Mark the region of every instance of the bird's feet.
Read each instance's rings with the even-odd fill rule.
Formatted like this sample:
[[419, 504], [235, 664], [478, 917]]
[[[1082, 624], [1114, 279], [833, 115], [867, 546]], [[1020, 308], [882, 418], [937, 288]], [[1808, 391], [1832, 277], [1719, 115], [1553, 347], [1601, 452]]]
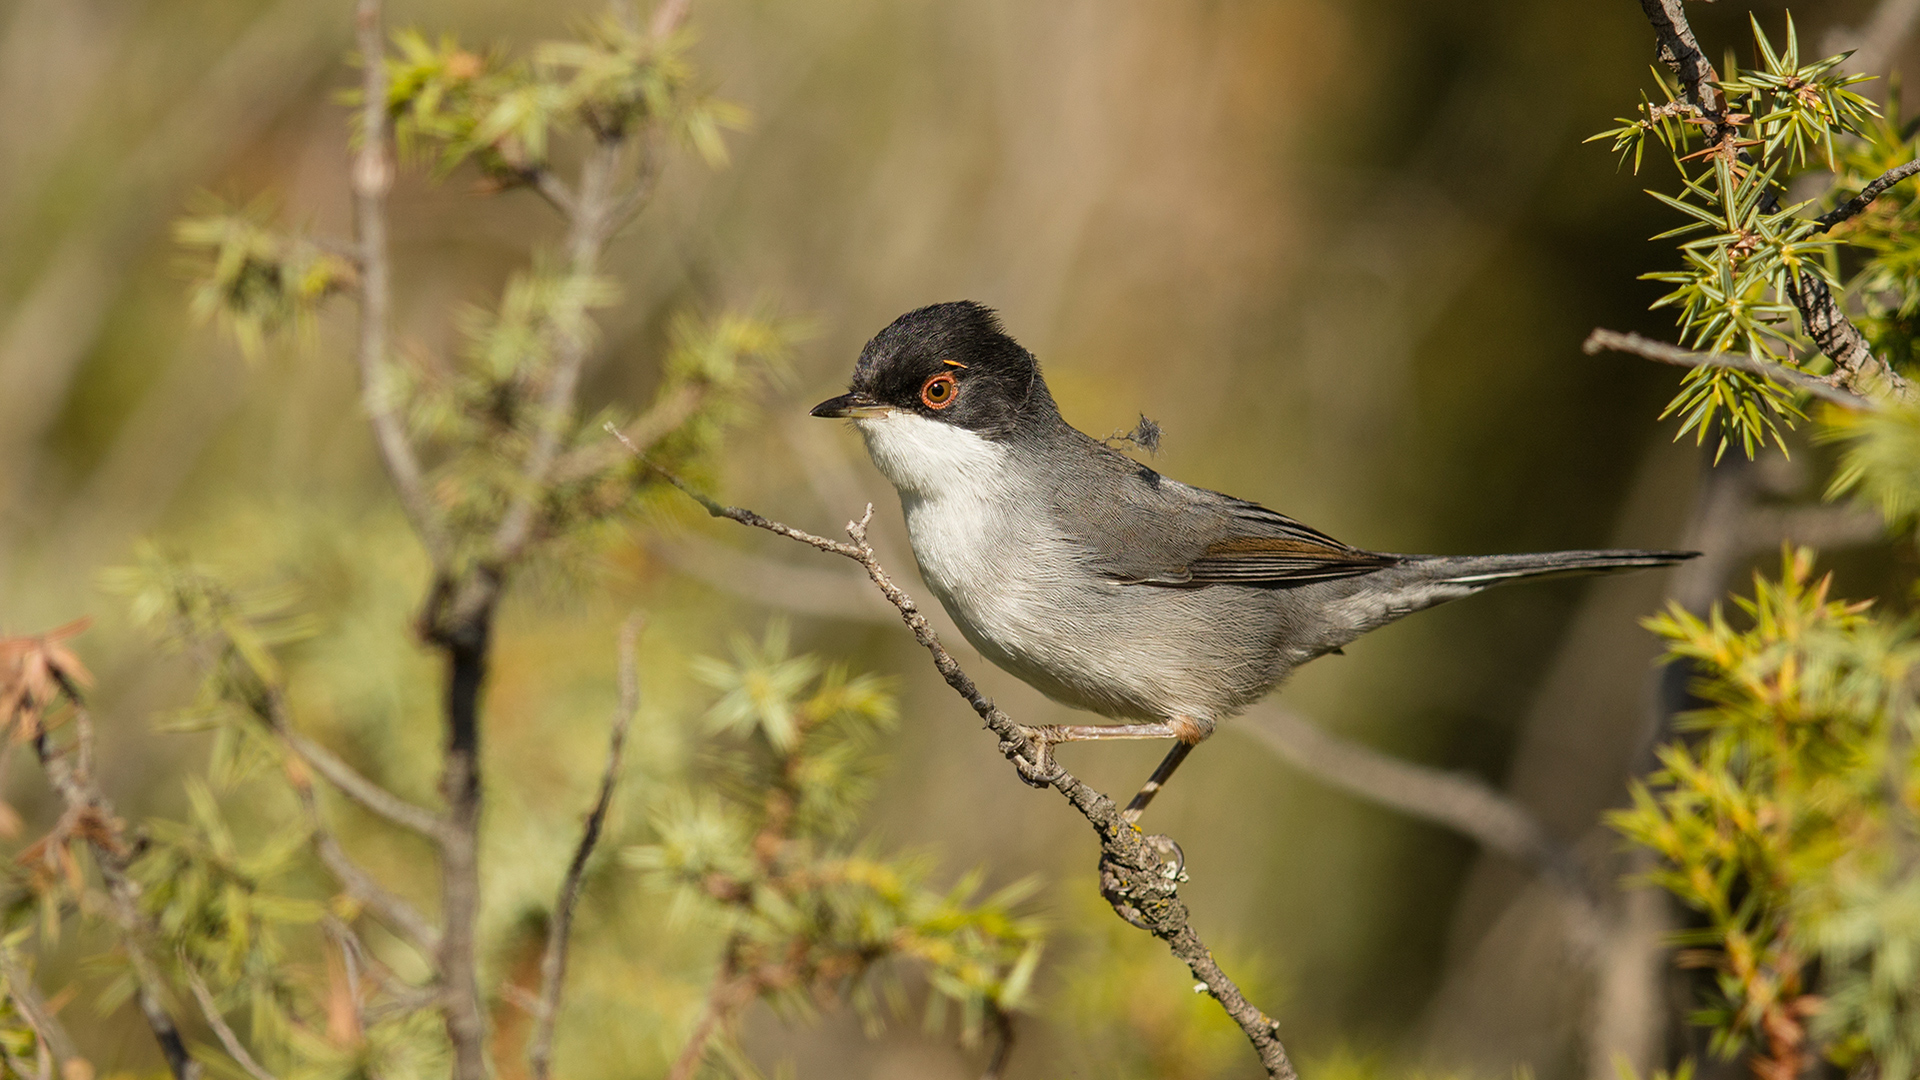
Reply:
[[1178, 844], [1170, 837], [1163, 834], [1150, 834], [1143, 837], [1143, 844], [1160, 859], [1159, 874], [1168, 881], [1173, 883], [1184, 882], [1187, 878], [1184, 869], [1184, 853]]
[[1035, 788], [1047, 788], [1062, 772], [1051, 756], [1051, 740], [1046, 729], [1022, 726], [1017, 729], [1025, 738], [1025, 744], [1010, 739], [1001, 741], [999, 749], [1015, 767], [1022, 781]]

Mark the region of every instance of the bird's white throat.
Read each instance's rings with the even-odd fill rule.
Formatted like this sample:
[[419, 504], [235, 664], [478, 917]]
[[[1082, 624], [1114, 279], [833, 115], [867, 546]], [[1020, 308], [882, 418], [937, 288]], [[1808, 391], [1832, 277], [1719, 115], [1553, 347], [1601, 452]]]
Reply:
[[1004, 484], [1006, 448], [974, 432], [905, 411], [893, 411], [884, 415], [863, 417], [856, 421], [875, 464], [907, 500], [938, 502], [957, 497], [965, 501], [991, 496], [996, 480]]

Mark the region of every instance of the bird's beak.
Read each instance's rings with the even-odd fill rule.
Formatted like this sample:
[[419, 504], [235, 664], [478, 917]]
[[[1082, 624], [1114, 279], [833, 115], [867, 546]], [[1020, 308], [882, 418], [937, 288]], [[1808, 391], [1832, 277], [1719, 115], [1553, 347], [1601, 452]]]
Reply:
[[858, 418], [883, 416], [891, 412], [891, 407], [884, 405], [861, 393], [853, 392], [821, 402], [810, 411], [810, 416], [826, 418]]

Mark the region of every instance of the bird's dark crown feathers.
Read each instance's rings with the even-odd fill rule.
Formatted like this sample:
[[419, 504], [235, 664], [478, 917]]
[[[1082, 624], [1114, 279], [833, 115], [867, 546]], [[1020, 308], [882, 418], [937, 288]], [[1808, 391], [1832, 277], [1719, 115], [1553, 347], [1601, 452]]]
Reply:
[[[994, 310], [970, 300], [929, 305], [900, 316], [865, 345], [854, 371], [851, 389], [883, 404], [910, 411], [992, 436], [1009, 432], [1024, 420], [1058, 416], [1033, 355], [1004, 332]], [[954, 378], [954, 397], [945, 408], [930, 407], [921, 395], [929, 380], [944, 373]]]

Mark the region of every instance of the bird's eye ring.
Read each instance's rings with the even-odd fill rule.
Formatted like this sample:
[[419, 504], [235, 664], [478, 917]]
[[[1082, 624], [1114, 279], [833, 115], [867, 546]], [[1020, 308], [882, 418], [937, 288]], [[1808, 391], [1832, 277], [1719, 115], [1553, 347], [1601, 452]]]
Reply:
[[921, 399], [927, 407], [937, 410], [946, 408], [953, 403], [957, 395], [957, 382], [951, 374], [941, 373], [928, 379], [921, 390]]

